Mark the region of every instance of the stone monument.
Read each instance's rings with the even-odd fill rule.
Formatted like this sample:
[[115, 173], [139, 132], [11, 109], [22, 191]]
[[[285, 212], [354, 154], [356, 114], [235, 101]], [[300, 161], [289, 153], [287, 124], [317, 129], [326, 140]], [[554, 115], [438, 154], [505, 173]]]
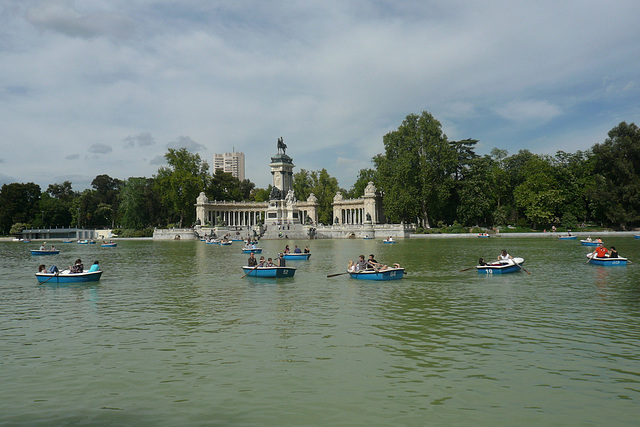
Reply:
[[286, 154], [287, 147], [281, 136], [277, 142], [277, 154], [271, 158], [270, 166], [272, 175], [272, 189], [270, 196], [269, 204], [266, 213], [266, 222], [269, 226], [274, 223], [279, 224], [287, 224], [300, 222], [300, 213], [297, 207], [297, 201], [294, 194], [293, 187], [293, 169], [295, 166], [291, 157]]

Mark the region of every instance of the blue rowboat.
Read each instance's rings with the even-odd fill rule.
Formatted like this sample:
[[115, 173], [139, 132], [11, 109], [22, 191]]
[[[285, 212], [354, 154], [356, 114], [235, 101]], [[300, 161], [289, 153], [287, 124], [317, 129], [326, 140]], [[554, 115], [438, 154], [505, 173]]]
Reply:
[[524, 258], [514, 258], [507, 260], [502, 260], [481, 266], [481, 265], [476, 266], [478, 273], [483, 274], [504, 274], [517, 272], [521, 271], [521, 266], [524, 262]]
[[354, 279], [363, 280], [383, 281], [394, 280], [398, 280], [403, 278], [405, 268], [390, 268], [385, 270], [368, 270], [356, 272], [349, 272], [350, 277]]
[[482, 238], [488, 238], [491, 236], [487, 233], [481, 233], [477, 235], [479, 236], [477, 237]]
[[103, 243], [105, 244], [101, 244], [101, 247], [117, 247], [117, 243]]
[[232, 241], [221, 241], [217, 243], [222, 246], [227, 245], [232, 245]]
[[639, 234], [635, 234], [634, 237], [634, 239], [640, 239], [640, 235]]
[[577, 238], [577, 236], [558, 236], [558, 239], [561, 240], [576, 240]]
[[312, 254], [308, 253], [285, 253], [287, 254], [283, 254], [283, 258], [286, 260], [308, 260]]
[[76, 243], [81, 244], [95, 244], [95, 241], [89, 240], [82, 240], [84, 241], [79, 241]]
[[251, 277], [281, 278], [288, 277], [293, 277], [297, 268], [289, 267], [256, 267], [242, 266], [246, 276]]
[[397, 242], [393, 240], [385, 240], [387, 239], [383, 240], [383, 243], [388, 244], [393, 244]]
[[32, 256], [33, 255], [55, 255], [60, 253], [60, 250], [30, 250]]
[[600, 246], [604, 243], [590, 240], [580, 240], [581, 244], [585, 246]]
[[41, 283], [78, 283], [99, 281], [102, 274], [101, 269], [93, 272], [74, 273], [70, 273], [69, 270], [65, 270], [57, 273], [36, 273], [37, 280]]
[[627, 266], [627, 258], [620, 257], [614, 258], [610, 258], [608, 253], [604, 258], [596, 257], [598, 256], [593, 256], [593, 252], [586, 255], [591, 260], [587, 262], [590, 264], [602, 266]]
[[242, 242], [245, 240], [243, 239], [231, 239], [231, 241], [237, 241]]
[[243, 248], [241, 252], [246, 254], [249, 253], [262, 253], [262, 248]]
[[374, 238], [368, 235], [366, 235], [362, 238], [366, 240], [368, 240], [372, 239]]

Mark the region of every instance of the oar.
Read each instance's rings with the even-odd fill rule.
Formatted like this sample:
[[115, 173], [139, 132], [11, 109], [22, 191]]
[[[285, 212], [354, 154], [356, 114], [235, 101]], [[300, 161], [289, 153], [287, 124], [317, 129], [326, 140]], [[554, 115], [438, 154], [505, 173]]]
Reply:
[[525, 268], [518, 264], [515, 260], [515, 258], [512, 258], [513, 263], [528, 274], [532, 274], [530, 272], [525, 269]]
[[459, 272], [462, 272], [470, 270], [476, 267], [474, 266], [475, 267], [464, 268], [466, 269], [459, 270]]
[[251, 270], [244, 274], [241, 278], [241, 279], [243, 278], [255, 270], [259, 267], [259, 264], [257, 265]]
[[586, 263], [584, 264], [589, 264], [593, 257], [595, 253], [595, 249], [591, 254], [590, 258], [588, 255], [588, 259]]
[[341, 275], [347, 274], [350, 272], [341, 272], [343, 273], [338, 273], [327, 275], [327, 278], [333, 277]]

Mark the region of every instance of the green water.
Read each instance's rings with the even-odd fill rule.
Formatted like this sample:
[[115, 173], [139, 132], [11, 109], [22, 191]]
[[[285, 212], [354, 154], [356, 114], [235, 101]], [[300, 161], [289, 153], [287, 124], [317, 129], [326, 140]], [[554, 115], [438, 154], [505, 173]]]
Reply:
[[[32, 257], [27, 250], [38, 244], [0, 243], [0, 424], [7, 425], [606, 425], [634, 425], [637, 421], [640, 393], [640, 240], [622, 236], [604, 241], [635, 262], [625, 267], [599, 267], [585, 264], [588, 249], [575, 242], [544, 238], [405, 240], [391, 246], [374, 240], [262, 241], [265, 256], [272, 256], [286, 245], [311, 246], [311, 260], [288, 262], [298, 268], [295, 278], [282, 280], [245, 278], [240, 267], [247, 260], [238, 243], [224, 247], [195, 242], [119, 241], [118, 248], [101, 248], [97, 245], [58, 244], [60, 256]], [[34, 276], [38, 263], [66, 266], [79, 256], [87, 266], [97, 258], [105, 272], [100, 283], [79, 285], [39, 285]], [[325, 277], [345, 270], [347, 261], [373, 252], [380, 263], [400, 262], [408, 273], [403, 280], [386, 282], [355, 281], [345, 276]], [[475, 265], [478, 257], [495, 258], [502, 247], [525, 260], [526, 272], [490, 277], [458, 271]]]

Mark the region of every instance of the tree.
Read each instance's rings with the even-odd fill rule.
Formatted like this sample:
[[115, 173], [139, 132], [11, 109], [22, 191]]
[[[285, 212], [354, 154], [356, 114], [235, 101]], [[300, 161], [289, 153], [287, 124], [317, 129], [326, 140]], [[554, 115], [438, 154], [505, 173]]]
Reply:
[[211, 179], [208, 173], [209, 166], [199, 155], [189, 153], [185, 147], [178, 149], [170, 149], [165, 155], [168, 166], [159, 168], [158, 172], [155, 178], [155, 186], [163, 203], [170, 207], [174, 216], [179, 219], [180, 228], [186, 219], [191, 224], [195, 219], [195, 210], [193, 206], [198, 195], [208, 187]]
[[314, 183], [311, 177], [311, 173], [307, 169], [302, 169], [293, 175], [293, 180], [292, 184], [295, 196], [297, 200], [307, 200], [309, 196], [313, 191], [312, 190]]
[[594, 171], [596, 175], [596, 184], [592, 189], [592, 196], [597, 202], [599, 211], [603, 213], [607, 220], [624, 228], [630, 223], [638, 223], [640, 219], [640, 129], [633, 123], [622, 122], [610, 131], [604, 143], [593, 146], [594, 166]]
[[361, 169], [358, 174], [356, 181], [353, 185], [349, 192], [347, 193], [347, 197], [354, 199], [362, 197], [364, 195], [364, 191], [369, 182], [373, 182], [377, 187], [377, 182], [378, 180], [376, 171], [373, 169], [367, 168], [369, 169]]
[[0, 233], [5, 234], [9, 233], [12, 225], [16, 223], [32, 223], [32, 221], [40, 216], [40, 209], [39, 202], [41, 193], [40, 188], [36, 183], [12, 183], [10, 184], [4, 184], [0, 190]]
[[457, 153], [442, 131], [440, 123], [428, 112], [423, 112], [421, 116], [413, 114], [407, 116], [397, 131], [387, 133], [383, 139], [386, 152], [373, 158], [377, 168], [380, 185], [383, 195], [385, 215], [393, 221], [417, 222], [426, 227], [430, 227], [430, 220], [448, 220], [446, 210], [454, 184], [453, 176], [457, 166]]
[[490, 225], [494, 219], [493, 214], [498, 203], [498, 194], [496, 190], [495, 174], [496, 166], [494, 160], [488, 156], [484, 156], [470, 161], [469, 168], [464, 174], [464, 178], [460, 181], [458, 189], [459, 202], [457, 206], [457, 214], [459, 221], [468, 226], [475, 225]]
[[311, 192], [316, 196], [319, 205], [318, 210], [318, 222], [325, 224], [333, 224], [333, 199], [336, 193], [341, 190], [335, 177], [330, 176], [326, 169], [323, 169], [319, 171], [312, 171], [310, 174], [310, 178], [312, 183]]
[[255, 185], [248, 180], [241, 181], [230, 173], [217, 169], [214, 174], [206, 191], [205, 192], [210, 199], [222, 201], [240, 201], [249, 199], [251, 190]]
[[515, 188], [514, 195], [516, 206], [523, 209], [525, 216], [535, 225], [551, 224], [555, 217], [564, 198], [560, 190], [560, 185], [555, 179], [555, 175], [551, 160], [548, 156], [543, 156], [533, 155], [523, 166], [521, 171], [524, 181]]
[[143, 177], [132, 177], [127, 180], [121, 192], [121, 201], [120, 205], [122, 221], [122, 226], [128, 229], [133, 229], [140, 230], [146, 227], [150, 222], [150, 217], [147, 205], [146, 188], [150, 185], [148, 180]]

